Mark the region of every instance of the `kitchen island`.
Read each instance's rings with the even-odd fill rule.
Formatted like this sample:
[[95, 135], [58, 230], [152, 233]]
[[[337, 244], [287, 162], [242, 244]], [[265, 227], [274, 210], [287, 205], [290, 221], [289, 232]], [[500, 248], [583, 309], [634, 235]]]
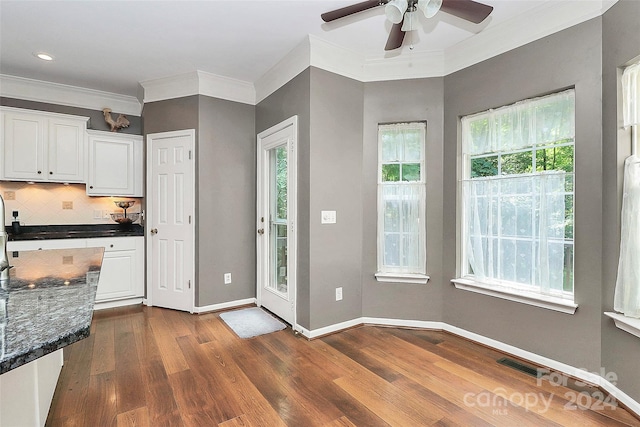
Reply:
[[40, 426], [44, 425], [62, 363], [62, 348], [88, 336], [91, 322], [104, 248], [83, 248], [74, 249], [10, 252], [9, 259], [11, 265], [10, 280], [0, 286], [0, 426]]

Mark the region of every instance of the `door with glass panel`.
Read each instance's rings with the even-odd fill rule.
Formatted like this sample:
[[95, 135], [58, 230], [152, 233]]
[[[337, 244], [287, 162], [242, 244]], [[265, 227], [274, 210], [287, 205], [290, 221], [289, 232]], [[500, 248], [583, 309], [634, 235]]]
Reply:
[[294, 117], [263, 132], [258, 135], [257, 229], [257, 295], [258, 305], [262, 306], [291, 324], [295, 326], [295, 211], [295, 183], [296, 157], [295, 144], [297, 132], [297, 119]]

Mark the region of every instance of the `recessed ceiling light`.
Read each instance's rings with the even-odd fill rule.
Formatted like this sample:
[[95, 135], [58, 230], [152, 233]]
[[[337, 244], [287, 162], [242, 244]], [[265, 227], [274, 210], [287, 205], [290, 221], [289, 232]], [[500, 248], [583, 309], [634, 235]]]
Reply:
[[35, 56], [40, 59], [42, 60], [49, 61], [53, 61], [54, 59], [55, 58], [51, 55], [44, 52], [35, 52], [34, 55]]

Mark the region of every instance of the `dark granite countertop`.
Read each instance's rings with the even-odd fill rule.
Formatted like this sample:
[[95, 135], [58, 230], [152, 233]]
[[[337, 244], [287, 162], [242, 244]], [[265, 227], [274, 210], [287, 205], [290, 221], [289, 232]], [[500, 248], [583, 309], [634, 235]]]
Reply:
[[99, 248], [28, 251], [9, 253], [9, 261], [11, 266], [9, 282], [1, 282], [0, 291], [0, 374], [4, 373], [87, 337], [89, 332], [104, 249]]
[[116, 237], [139, 236], [144, 236], [144, 229], [142, 225], [138, 224], [129, 224], [125, 225], [115, 224], [99, 224], [95, 225], [44, 225], [20, 226], [20, 234], [13, 233], [12, 227], [7, 226], [8, 241], [60, 239], [83, 238]]

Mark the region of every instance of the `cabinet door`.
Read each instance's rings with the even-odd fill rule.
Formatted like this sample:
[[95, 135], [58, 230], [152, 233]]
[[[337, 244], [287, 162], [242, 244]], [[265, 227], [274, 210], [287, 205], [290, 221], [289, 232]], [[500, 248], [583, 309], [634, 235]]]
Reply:
[[25, 180], [43, 180], [45, 167], [44, 144], [47, 123], [46, 119], [36, 115], [13, 113], [6, 112], [4, 116], [4, 142], [3, 153], [4, 179]]
[[48, 145], [48, 165], [47, 178], [51, 180], [66, 182], [85, 182], [84, 169], [85, 159], [84, 154], [86, 123], [72, 120], [56, 119], [50, 119], [48, 128], [49, 132]]
[[137, 296], [137, 277], [136, 273], [137, 269], [142, 267], [137, 265], [136, 250], [126, 250], [122, 251], [105, 252], [104, 256], [97, 290], [96, 299], [97, 302], [122, 298], [133, 297]]
[[88, 195], [112, 195], [125, 196], [129, 195], [133, 196], [135, 191], [134, 180], [134, 140], [90, 136], [89, 171], [89, 177], [87, 191]]
[[101, 247], [105, 248], [96, 297], [96, 302], [100, 302], [127, 298], [142, 297], [144, 293], [144, 237], [134, 237], [96, 238], [86, 239], [87, 247]]

